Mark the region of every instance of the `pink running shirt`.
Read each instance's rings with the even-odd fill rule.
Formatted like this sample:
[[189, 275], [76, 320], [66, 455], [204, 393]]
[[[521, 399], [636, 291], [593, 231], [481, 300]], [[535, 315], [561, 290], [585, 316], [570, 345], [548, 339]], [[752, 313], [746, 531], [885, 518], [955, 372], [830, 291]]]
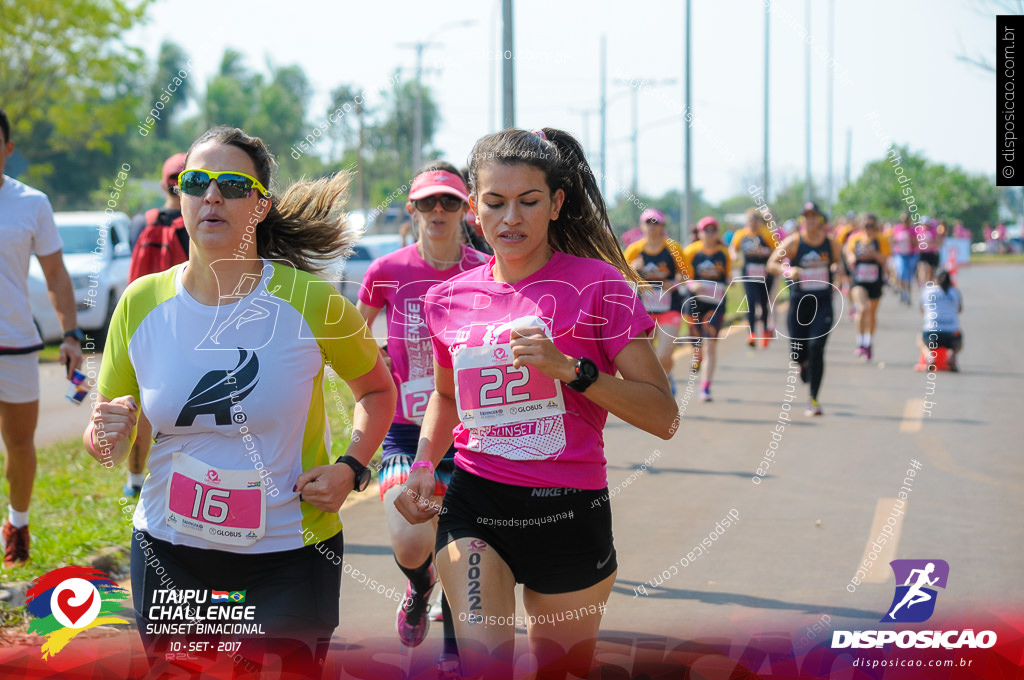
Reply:
[[493, 257], [487, 265], [430, 288], [426, 300], [426, 317], [438, 365], [454, 369], [460, 423], [454, 430], [457, 466], [492, 481], [519, 486], [603, 489], [607, 484], [602, 438], [608, 412], [561, 383], [528, 366], [516, 370], [511, 364], [511, 328], [541, 327], [564, 355], [591, 358], [601, 372], [615, 374], [614, 358], [632, 339], [648, 336], [653, 324], [634, 290], [617, 269], [605, 262], [556, 252], [540, 270], [513, 285], [493, 280]]

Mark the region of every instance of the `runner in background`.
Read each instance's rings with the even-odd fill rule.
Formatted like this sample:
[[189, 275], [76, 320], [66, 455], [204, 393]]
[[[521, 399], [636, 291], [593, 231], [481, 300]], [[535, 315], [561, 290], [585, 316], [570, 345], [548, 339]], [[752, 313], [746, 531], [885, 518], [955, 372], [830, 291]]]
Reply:
[[530, 649], [541, 674], [589, 676], [604, 605], [612, 591], [616, 571], [602, 434], [609, 411], [628, 423], [666, 439], [675, 432], [677, 411], [667, 380], [648, 339], [653, 323], [627, 281], [640, 283], [611, 233], [603, 199], [579, 143], [568, 133], [548, 128], [534, 133], [510, 129], [480, 139], [471, 152], [470, 200], [496, 253], [489, 264], [431, 288], [427, 298], [427, 321], [434, 344], [435, 390], [427, 407], [417, 459], [397, 505], [409, 522], [427, 522], [440, 512], [429, 500], [435, 487], [433, 470], [451, 444], [454, 427], [456, 466], [438, 526], [436, 561], [455, 616], [460, 654], [467, 677], [502, 677], [512, 673], [517, 583], [522, 583]]
[[[171, 155], [164, 163], [162, 169], [162, 187], [166, 197], [163, 205], [134, 216], [131, 227], [130, 240], [133, 250], [132, 266], [129, 277], [129, 283], [143, 275], [159, 272], [188, 259], [189, 237], [183, 222], [177, 186], [178, 175], [184, 169], [185, 153]], [[152, 443], [152, 427], [144, 415], [140, 415], [137, 426], [137, 435], [128, 458], [128, 474], [123, 492], [128, 499], [138, 496], [144, 483], [146, 462]], [[159, 258], [144, 257], [141, 250], [154, 247], [160, 249], [160, 255], [164, 260], [159, 267], [144, 266], [145, 262], [157, 262]], [[168, 239], [147, 237], [139, 244], [140, 237], [148, 229], [173, 230]], [[166, 258], [170, 251], [167, 245], [173, 237], [180, 243], [179, 258]]]
[[834, 326], [833, 295], [836, 289], [831, 283], [842, 279], [841, 252], [837, 243], [828, 238], [823, 223], [823, 215], [816, 203], [809, 202], [804, 205], [802, 230], [787, 237], [771, 255], [767, 266], [768, 272], [783, 276], [790, 281], [791, 292], [788, 313], [788, 334], [791, 339], [791, 358], [799, 364], [801, 381], [809, 384], [810, 394], [806, 410], [807, 416], [821, 416], [822, 412], [818, 397], [824, 374], [825, 345]]
[[683, 251], [683, 258], [688, 271], [692, 273], [692, 279], [685, 284], [690, 294], [683, 307], [686, 318], [697, 320], [690, 323], [690, 335], [700, 338], [695, 346], [694, 361], [701, 372], [701, 401], [712, 401], [711, 386], [716, 366], [718, 336], [725, 319], [725, 294], [731, 279], [731, 262], [728, 250], [720, 241], [717, 220], [707, 215], [698, 222], [699, 241], [689, 244]]
[[940, 255], [943, 239], [938, 229], [938, 221], [927, 217], [921, 217], [921, 222], [914, 226], [915, 236], [915, 247], [919, 253], [918, 272], [918, 283], [922, 288], [927, 281], [934, 280], [935, 272], [940, 264]]
[[[413, 648], [421, 643], [428, 633], [430, 618], [427, 613], [437, 574], [432, 562], [437, 523], [410, 524], [395, 508], [395, 499], [403, 492], [421, 434], [421, 425], [426, 403], [433, 391], [433, 349], [425, 323], [423, 298], [430, 286], [486, 263], [486, 256], [461, 243], [463, 221], [468, 208], [468, 193], [461, 173], [449, 163], [435, 161], [420, 169], [413, 178], [406, 210], [412, 221], [415, 243], [376, 259], [368, 268], [359, 292], [358, 308], [370, 328], [381, 311], [386, 310], [388, 340], [386, 348], [392, 376], [400, 391], [392, 425], [383, 441], [383, 462], [379, 473], [380, 489], [396, 563], [408, 579], [406, 595], [396, 614], [396, 627], [402, 644]], [[440, 504], [453, 473], [455, 448], [451, 447], [436, 468], [433, 502]], [[445, 627], [445, 655], [457, 655], [447, 600], [442, 599]]]
[[653, 285], [640, 290], [640, 294], [645, 308], [656, 323], [655, 350], [663, 368], [668, 376], [673, 395], [676, 389], [672, 373], [674, 365], [673, 353], [677, 346], [673, 344], [682, 323], [682, 296], [675, 284], [693, 278], [687, 267], [679, 244], [667, 236], [666, 218], [662, 212], [655, 209], [646, 209], [641, 216], [642, 238], [626, 248], [624, 257], [640, 277]]
[[[851, 322], [856, 322], [857, 317], [859, 310], [858, 306], [854, 303], [852, 296], [852, 290], [849, 286], [849, 278], [851, 273], [848, 268], [845, 258], [841, 258], [839, 265], [844, 275], [840, 284], [842, 295], [847, 298], [851, 312], [848, 317]], [[835, 238], [833, 239], [837, 244], [841, 251], [845, 246], [846, 242], [857, 227], [856, 222], [856, 213], [850, 210], [845, 216], [845, 224], [835, 230]]]
[[861, 229], [853, 234], [847, 241], [844, 251], [844, 256], [851, 272], [851, 295], [860, 312], [857, 319], [857, 337], [858, 347], [855, 353], [867, 360], [872, 359], [872, 342], [877, 323], [877, 309], [883, 292], [885, 269], [885, 264], [889, 255], [889, 245], [879, 228], [877, 217], [872, 213], [865, 213], [859, 219]]
[[[762, 347], [767, 347], [774, 334], [770, 296], [775, 277], [766, 270], [767, 260], [774, 248], [772, 234], [768, 231], [764, 218], [756, 208], [749, 208], [746, 215], [746, 225], [734, 234], [730, 244], [729, 252], [733, 261], [737, 261], [742, 254], [743, 260], [742, 272], [744, 289], [748, 308], [747, 312], [749, 329], [748, 344], [754, 348], [759, 337]], [[761, 324], [761, 334], [757, 334], [758, 320]]]
[[893, 225], [889, 236], [892, 249], [892, 254], [898, 289], [901, 301], [907, 306], [911, 306], [911, 299], [912, 287], [918, 261], [918, 251], [914, 234], [913, 222], [909, 213], [905, 212], [900, 215], [900, 221]]
[[4, 174], [7, 159], [14, 153], [10, 122], [4, 110], [0, 109], [0, 296], [3, 306], [0, 316], [0, 431], [7, 451], [4, 471], [9, 487], [8, 516], [1, 533], [4, 550], [3, 567], [8, 568], [23, 565], [30, 556], [29, 509], [37, 466], [34, 438], [39, 412], [39, 355], [43, 342], [33, 320], [28, 288], [30, 258], [35, 254], [45, 278], [50, 300], [64, 333], [59, 353], [60, 364], [66, 367], [68, 380], [82, 364], [81, 344], [83, 333], [77, 326], [76, 302], [72, 283], [62, 258], [63, 243], [54, 221], [51, 205], [45, 194]]

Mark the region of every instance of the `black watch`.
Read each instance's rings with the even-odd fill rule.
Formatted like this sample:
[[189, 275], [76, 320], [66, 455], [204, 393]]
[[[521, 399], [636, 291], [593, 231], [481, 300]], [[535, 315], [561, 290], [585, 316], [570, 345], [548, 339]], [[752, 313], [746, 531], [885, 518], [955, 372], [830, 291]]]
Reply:
[[63, 339], [72, 338], [80, 343], [81, 343], [84, 337], [84, 332], [79, 328], [74, 328], [63, 333]]
[[337, 460], [335, 464], [346, 464], [355, 472], [355, 478], [354, 491], [361, 492], [365, 490], [368, 486], [371, 478], [371, 472], [369, 468], [350, 455], [344, 455]]
[[576, 378], [573, 382], [566, 383], [569, 388], [577, 392], [582, 393], [598, 379], [599, 371], [595, 363], [587, 358], [582, 357], [576, 360], [575, 369]]

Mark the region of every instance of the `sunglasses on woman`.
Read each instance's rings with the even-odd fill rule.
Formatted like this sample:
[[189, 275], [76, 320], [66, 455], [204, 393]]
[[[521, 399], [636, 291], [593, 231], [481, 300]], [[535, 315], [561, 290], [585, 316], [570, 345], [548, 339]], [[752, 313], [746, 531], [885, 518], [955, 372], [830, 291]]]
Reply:
[[205, 194], [211, 181], [215, 182], [224, 199], [248, 198], [255, 189], [263, 196], [268, 197], [269, 193], [259, 180], [244, 173], [229, 171], [214, 172], [203, 169], [190, 169], [179, 173], [177, 185], [181, 193], [193, 196], [201, 196]]
[[442, 207], [446, 212], [456, 212], [463, 206], [463, 202], [460, 198], [446, 194], [441, 194], [411, 201], [414, 207], [420, 212], [427, 213], [433, 211], [439, 200]]

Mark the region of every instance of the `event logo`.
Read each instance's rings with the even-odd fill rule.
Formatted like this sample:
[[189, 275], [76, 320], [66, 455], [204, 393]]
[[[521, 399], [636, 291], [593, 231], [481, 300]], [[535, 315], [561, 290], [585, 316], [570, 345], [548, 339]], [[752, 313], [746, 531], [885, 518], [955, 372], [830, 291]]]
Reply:
[[905, 623], [924, 622], [932, 616], [936, 603], [937, 591], [927, 586], [933, 586], [945, 589], [949, 573], [949, 566], [946, 561], [937, 559], [920, 560], [904, 559], [890, 562], [895, 578], [896, 585], [894, 597], [887, 613], [880, 621], [885, 622], [891, 621]]
[[98, 569], [74, 566], [66, 566], [47, 573], [35, 579], [27, 594], [27, 608], [34, 618], [27, 631], [48, 637], [42, 648], [42, 658], [52, 657], [62, 650], [70, 640], [85, 630], [98, 626], [118, 623], [129, 624], [128, 620], [113, 615], [124, 609], [121, 601], [128, 597], [129, 593], [115, 584], [106, 574]]

